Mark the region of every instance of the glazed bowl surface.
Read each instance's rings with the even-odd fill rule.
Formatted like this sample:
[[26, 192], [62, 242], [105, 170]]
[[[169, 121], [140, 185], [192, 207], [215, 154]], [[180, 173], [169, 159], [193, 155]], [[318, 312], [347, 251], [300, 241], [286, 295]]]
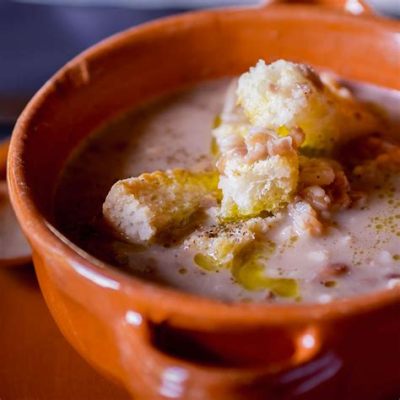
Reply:
[[33, 249], [33, 258], [42, 291], [53, 316], [64, 335], [82, 356], [103, 373], [127, 387], [134, 397], [141, 399], [178, 398], [192, 399], [339, 398], [375, 399], [400, 393], [400, 291], [394, 290], [338, 301], [323, 305], [291, 305], [227, 304], [179, 292], [137, 279], [95, 259], [70, 242], [53, 227], [53, 196], [59, 175], [69, 155], [83, 139], [100, 125], [125, 111], [150, 99], [199, 82], [241, 73], [260, 58], [270, 61], [281, 58], [308, 63], [316, 67], [332, 70], [346, 78], [400, 90], [400, 23], [373, 16], [359, 1], [330, 1], [311, 4], [272, 4], [258, 8], [237, 8], [190, 13], [153, 22], [121, 33], [95, 46], [68, 63], [36, 94], [19, 119], [14, 131], [10, 149], [8, 175], [12, 201], [22, 227]]

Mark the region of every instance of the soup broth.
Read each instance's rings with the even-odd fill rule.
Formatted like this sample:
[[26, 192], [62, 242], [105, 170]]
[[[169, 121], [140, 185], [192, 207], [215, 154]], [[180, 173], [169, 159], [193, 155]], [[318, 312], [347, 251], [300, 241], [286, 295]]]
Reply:
[[[176, 168], [204, 169], [213, 165], [214, 161], [210, 151], [211, 143], [211, 131], [215, 117], [221, 111], [229, 81], [225, 79], [203, 84], [158, 100], [111, 121], [94, 133], [74, 152], [61, 177], [55, 200], [55, 211], [58, 228], [71, 240], [87, 252], [140, 278], [195, 294], [225, 301], [285, 302], [289, 301], [324, 302], [396, 286], [400, 281], [400, 175], [392, 174], [383, 183], [372, 188], [365, 203], [335, 213], [325, 234], [319, 237], [293, 236], [289, 227], [289, 218], [285, 213], [267, 233], [269, 247], [262, 266], [271, 278], [292, 280], [298, 285], [298, 295], [287, 298], [274, 295], [272, 291], [261, 288], [245, 272], [236, 275], [226, 268], [208, 268], [195, 262], [195, 252], [185, 248], [182, 242], [144, 246], [130, 244], [114, 236], [102, 221], [102, 205], [111, 186], [118, 180], [157, 170]], [[364, 84], [348, 83], [357, 98], [373, 102], [386, 110], [394, 124], [398, 124], [400, 117], [400, 96], [397, 92]]]

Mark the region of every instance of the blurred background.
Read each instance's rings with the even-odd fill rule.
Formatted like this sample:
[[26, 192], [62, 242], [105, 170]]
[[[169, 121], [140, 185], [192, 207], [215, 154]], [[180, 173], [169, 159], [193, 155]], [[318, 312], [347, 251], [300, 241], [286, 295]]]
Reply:
[[[257, 4], [261, 0], [60, 0], [0, 0], [0, 138], [9, 134], [18, 115], [24, 105], [34, 93], [58, 68], [75, 55], [96, 42], [114, 33], [135, 25], [160, 17], [197, 8]], [[400, 0], [369, 0], [369, 2], [379, 13], [393, 17], [400, 17]]]

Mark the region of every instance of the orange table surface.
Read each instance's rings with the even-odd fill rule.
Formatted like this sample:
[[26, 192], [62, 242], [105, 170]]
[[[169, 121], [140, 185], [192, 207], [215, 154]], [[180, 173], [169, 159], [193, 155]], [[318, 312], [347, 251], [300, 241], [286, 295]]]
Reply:
[[53, 399], [62, 400], [66, 399], [71, 400], [129, 400], [127, 393], [102, 377], [85, 362], [64, 339], [52, 319], [41, 294], [32, 265], [18, 268], [6, 268], [0, 269], [0, 400], [46, 400]]

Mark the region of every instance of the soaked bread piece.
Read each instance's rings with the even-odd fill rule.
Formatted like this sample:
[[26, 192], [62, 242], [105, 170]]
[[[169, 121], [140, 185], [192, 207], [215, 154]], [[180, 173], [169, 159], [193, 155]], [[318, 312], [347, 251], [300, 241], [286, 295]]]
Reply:
[[222, 192], [222, 199], [220, 215], [223, 220], [235, 220], [245, 217], [254, 217], [263, 212], [275, 212], [285, 206], [292, 200], [298, 184], [299, 166], [299, 161], [297, 149], [305, 137], [300, 129], [294, 129], [285, 137], [279, 137], [274, 131], [252, 127], [235, 123], [226, 122], [222, 119], [221, 125], [214, 130], [213, 134], [220, 150], [217, 165], [220, 175], [219, 187]]
[[289, 128], [300, 127], [306, 135], [303, 147], [314, 151], [328, 153], [338, 144], [356, 137], [379, 130], [382, 126], [382, 120], [354, 98], [348, 90], [340, 86], [330, 75], [324, 74], [318, 75], [311, 67], [282, 60], [267, 65], [262, 59], [257, 64], [239, 78], [237, 93], [238, 103], [243, 109], [251, 124], [275, 130], [284, 136]]
[[108, 224], [125, 239], [132, 243], [140, 244], [150, 242], [159, 234], [169, 229], [180, 227], [188, 223], [191, 216], [199, 210], [215, 205], [219, 195], [217, 187], [218, 178], [216, 172], [201, 172], [197, 173], [179, 169], [160, 171], [142, 174], [138, 177], [121, 180], [115, 183], [110, 190], [103, 205], [103, 215]]
[[224, 224], [201, 228], [193, 233], [185, 242], [185, 248], [197, 252], [194, 259], [195, 263], [202, 268], [208, 270], [212, 270], [223, 267], [230, 267], [239, 254], [255, 241], [256, 236], [254, 232], [244, 223], [239, 222], [234, 224]]
[[232, 267], [234, 262], [242, 255], [247, 254], [250, 247], [254, 245], [256, 241], [260, 240], [277, 222], [281, 220], [282, 216], [280, 213], [272, 217], [264, 218], [253, 218], [243, 221], [232, 223], [225, 223], [209, 226], [201, 227], [193, 232], [184, 242], [185, 248], [198, 252], [195, 258], [195, 262], [204, 269], [213, 269], [221, 267]]
[[[220, 214], [223, 220], [234, 220], [257, 216], [264, 212], [274, 213], [294, 201], [295, 194], [299, 195], [313, 207], [321, 211], [339, 207], [344, 208], [350, 204], [349, 189], [346, 177], [338, 164], [332, 160], [306, 157], [313, 155], [332, 154], [332, 150], [351, 138], [379, 129], [381, 120], [373, 114], [361, 103], [355, 100], [349, 91], [338, 84], [330, 75], [324, 74], [320, 76], [308, 66], [281, 60], [267, 66], [263, 60], [232, 83], [227, 93], [225, 105], [213, 134], [219, 151], [217, 165], [221, 175], [219, 186], [223, 194]], [[331, 182], [317, 182], [321, 178], [330, 178]], [[328, 177], [324, 177], [324, 169], [320, 170], [326, 164]]]
[[225, 163], [224, 171], [220, 178], [219, 187], [222, 191], [223, 195], [220, 213], [223, 219], [228, 220], [236, 220], [245, 217], [257, 216], [263, 212], [275, 212], [291, 201], [297, 185], [298, 177], [298, 159], [295, 152], [291, 152], [290, 154], [270, 156], [252, 163], [243, 162], [243, 159], [238, 157], [228, 158]]

